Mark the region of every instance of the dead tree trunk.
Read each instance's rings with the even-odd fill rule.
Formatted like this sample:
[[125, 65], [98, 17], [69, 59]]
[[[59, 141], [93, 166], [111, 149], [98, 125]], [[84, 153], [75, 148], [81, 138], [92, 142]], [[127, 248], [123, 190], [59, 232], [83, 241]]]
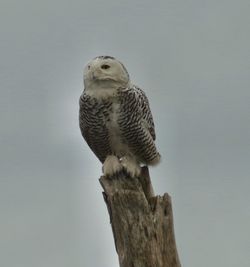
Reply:
[[119, 258], [120, 267], [181, 267], [177, 252], [174, 234], [173, 216], [170, 196], [166, 193], [162, 196], [155, 196], [153, 191], [147, 167], [143, 167], [141, 177], [137, 178], [132, 178], [125, 174], [120, 174], [114, 177], [108, 178], [104, 176], [100, 177], [100, 182], [104, 190], [103, 195], [108, 209], [115, 242], [116, 250], [118, 254]]

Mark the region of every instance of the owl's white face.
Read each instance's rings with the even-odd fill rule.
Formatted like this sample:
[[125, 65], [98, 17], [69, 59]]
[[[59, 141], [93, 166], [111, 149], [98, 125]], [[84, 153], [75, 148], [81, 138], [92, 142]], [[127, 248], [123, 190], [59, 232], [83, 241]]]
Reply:
[[111, 87], [120, 86], [126, 86], [129, 82], [129, 76], [127, 71], [123, 65], [119, 61], [112, 57], [106, 56], [101, 56], [96, 58], [95, 58], [87, 64], [84, 70], [84, 81], [85, 89], [89, 89], [99, 87], [103, 88], [107, 87], [107, 88]]

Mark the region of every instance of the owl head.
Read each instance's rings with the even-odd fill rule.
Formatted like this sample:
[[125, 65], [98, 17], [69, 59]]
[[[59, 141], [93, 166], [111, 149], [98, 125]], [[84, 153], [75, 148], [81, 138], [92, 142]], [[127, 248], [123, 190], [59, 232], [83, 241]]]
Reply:
[[126, 69], [122, 63], [114, 58], [115, 57], [107, 56], [98, 56], [89, 62], [86, 66], [84, 70], [84, 82], [85, 88], [88, 87], [95, 87], [99, 85], [99, 86], [103, 88], [107, 87], [107, 88], [111, 87], [120, 86], [126, 86], [129, 82], [129, 75]]

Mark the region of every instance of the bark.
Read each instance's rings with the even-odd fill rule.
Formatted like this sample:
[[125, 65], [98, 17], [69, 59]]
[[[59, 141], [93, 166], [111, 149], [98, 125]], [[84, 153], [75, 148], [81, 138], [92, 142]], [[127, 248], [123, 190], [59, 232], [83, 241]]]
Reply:
[[120, 267], [181, 267], [177, 252], [174, 234], [173, 216], [170, 196], [166, 193], [162, 196], [155, 196], [154, 194], [147, 167], [143, 167], [140, 178], [130, 178], [126, 173], [121, 173], [117, 176], [108, 178], [104, 176], [100, 177], [100, 182], [104, 190], [103, 194], [109, 213], [116, 248], [119, 258]]

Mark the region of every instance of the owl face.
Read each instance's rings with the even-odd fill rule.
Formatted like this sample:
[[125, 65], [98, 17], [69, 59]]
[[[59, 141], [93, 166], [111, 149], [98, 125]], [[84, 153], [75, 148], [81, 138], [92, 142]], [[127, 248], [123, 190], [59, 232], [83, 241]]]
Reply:
[[129, 80], [129, 76], [127, 71], [123, 64], [114, 58], [113, 57], [105, 56], [101, 56], [95, 58], [87, 64], [84, 70], [84, 82], [85, 86], [90, 86], [94, 84], [99, 84], [101, 83], [103, 85], [108, 84], [106, 85], [115, 84], [124, 85], [128, 84]]

